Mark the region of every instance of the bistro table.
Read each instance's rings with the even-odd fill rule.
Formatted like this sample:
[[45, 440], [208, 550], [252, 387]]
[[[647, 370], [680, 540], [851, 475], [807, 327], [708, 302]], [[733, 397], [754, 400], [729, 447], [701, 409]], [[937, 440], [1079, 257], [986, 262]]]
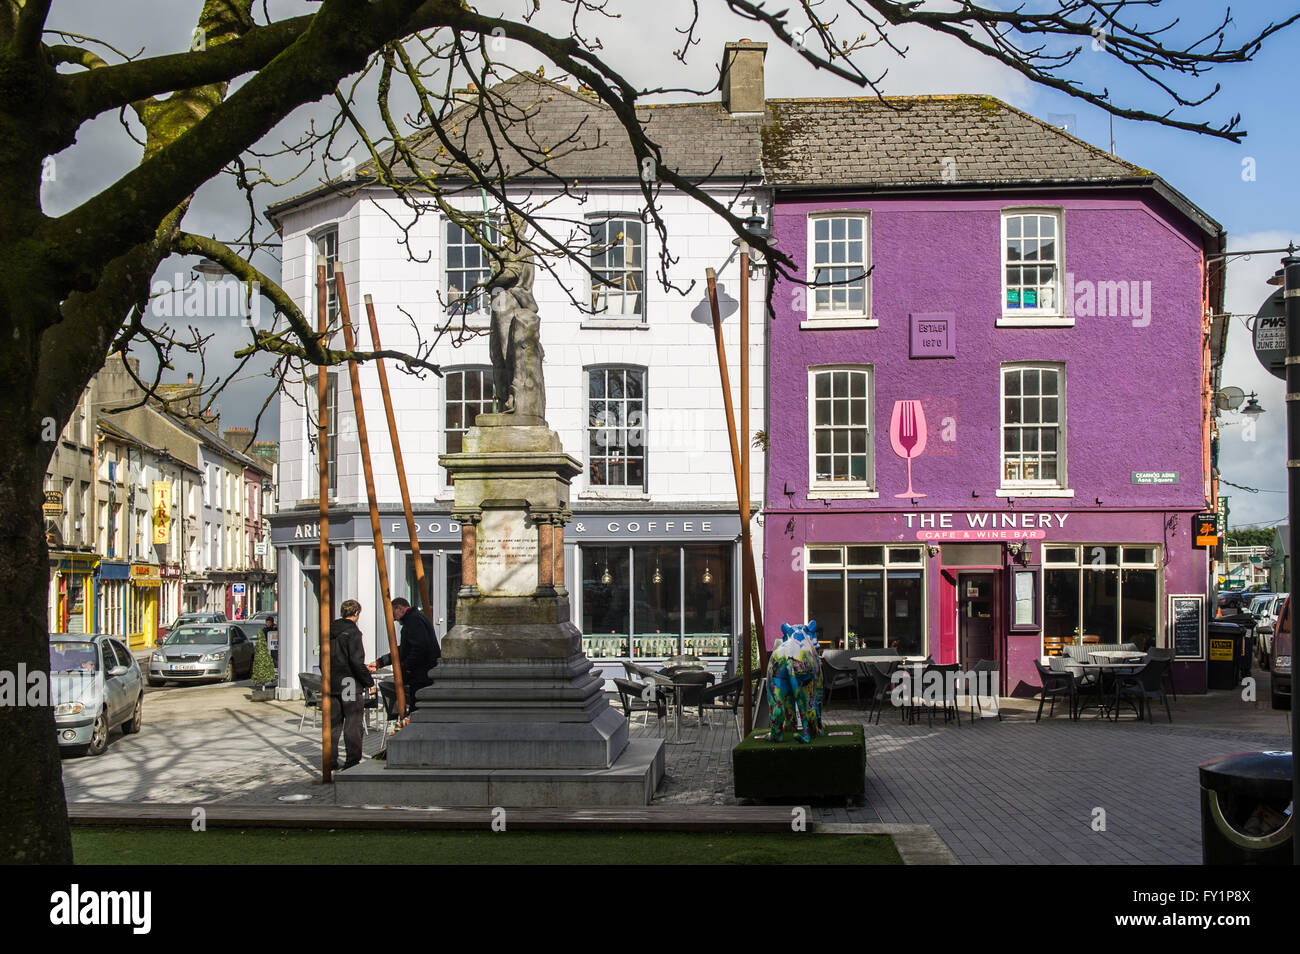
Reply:
[[[1099, 712], [1104, 718], [1109, 712], [1105, 701], [1106, 693], [1106, 679], [1109, 675], [1115, 691], [1115, 709], [1118, 709], [1119, 702], [1118, 681], [1117, 676], [1130, 674], [1141, 669], [1145, 663], [1139, 662], [1102, 662], [1100, 663], [1080, 663], [1076, 664], [1086, 673], [1090, 671], [1095, 672], [1098, 682], [1098, 690]], [[1104, 653], [1098, 653], [1093, 655], [1100, 656]], [[1129, 652], [1129, 656], [1135, 655]]]
[[1105, 663], [1133, 663], [1146, 661], [1148, 655], [1144, 652], [1132, 650], [1102, 650], [1104, 651], [1089, 652], [1089, 658]]

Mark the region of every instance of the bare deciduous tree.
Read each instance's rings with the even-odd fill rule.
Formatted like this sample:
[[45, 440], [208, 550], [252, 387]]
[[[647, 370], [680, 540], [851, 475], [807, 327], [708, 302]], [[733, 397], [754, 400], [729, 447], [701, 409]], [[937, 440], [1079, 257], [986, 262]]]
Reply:
[[[509, 16], [468, 0], [322, 0], [312, 13], [275, 20], [257, 0], [204, 0], [191, 49], [162, 54], [127, 54], [89, 37], [49, 28], [52, 0], [0, 0], [0, 341], [0, 428], [15, 444], [0, 460], [0, 589], [11, 603], [0, 647], [0, 673], [48, 669], [47, 554], [40, 509], [44, 471], [53, 448], [41, 437], [48, 421], [66, 422], [88, 381], [111, 353], [152, 348], [162, 372], [173, 349], [202, 350], [202, 338], [157, 322], [149, 313], [151, 282], [160, 263], [175, 253], [205, 255], [246, 281], [258, 281], [278, 312], [274, 328], [252, 330], [243, 357], [262, 351], [277, 355], [277, 381], [295, 367], [377, 357], [332, 350], [272, 279], [251, 263], [267, 238], [251, 194], [276, 182], [285, 161], [302, 160], [301, 169], [340, 166], [352, 141], [369, 157], [353, 174], [344, 168], [338, 187], [380, 184], [395, 190], [415, 213], [434, 208], [452, 217], [496, 256], [499, 235], [449, 204], [446, 167], [419, 161], [413, 143], [435, 141], [459, 177], [528, 221], [541, 256], [570, 255], [587, 268], [579, 247], [590, 240], [549, 215], [545, 204], [513, 202], [508, 184], [524, 170], [545, 176], [558, 148], [585, 148], [578, 128], [571, 144], [537, 143], [494, 87], [511, 75], [506, 53], [543, 60], [579, 82], [616, 117], [665, 250], [668, 237], [654, 198], [663, 187], [685, 192], [722, 217], [782, 274], [791, 276], [789, 260], [745, 230], [743, 218], [669, 165], [637, 105], [654, 93], [712, 91], [635, 87], [607, 58], [595, 32], [635, 4], [617, 0], [526, 0]], [[808, 64], [880, 93], [883, 76], [865, 74], [856, 62], [869, 51], [905, 54], [901, 34], [912, 28], [948, 36], [1034, 81], [1126, 118], [1145, 120], [1235, 141], [1243, 135], [1237, 115], [1216, 126], [1192, 115], [1214, 93], [1201, 91], [1201, 73], [1217, 65], [1249, 60], [1268, 37], [1297, 19], [1294, 14], [1230, 42], [1228, 14], [1175, 42], [1186, 29], [1155, 0], [1030, 0], [1009, 10], [975, 3], [937, 4], [915, 0], [800, 0], [779, 12], [749, 0], [694, 0], [676, 50], [641, 50], [645, 58], [663, 57], [665, 78], [691, 54], [702, 10], [734, 14], [796, 50]], [[49, 707], [0, 706], [0, 765], [5, 779], [7, 809], [0, 823], [0, 859], [10, 862], [70, 862], [71, 853], [59, 759]], [[141, 145], [138, 163], [114, 182], [60, 215], [46, 214], [39, 191], [48, 159], [71, 146], [87, 122], [115, 113]], [[249, 229], [223, 243], [186, 229], [185, 220], [197, 188], [225, 173], [248, 195]], [[1138, 75], [1173, 106], [1165, 113], [1117, 104], [1077, 61], [1086, 44], [1108, 64]], [[321, 128], [283, 129], [299, 106], [324, 101], [331, 117]], [[467, 104], [492, 144], [482, 152], [465, 150], [464, 109]], [[424, 345], [414, 354], [387, 353], [414, 370], [436, 370]], [[469, 103], [456, 92], [473, 85]]]

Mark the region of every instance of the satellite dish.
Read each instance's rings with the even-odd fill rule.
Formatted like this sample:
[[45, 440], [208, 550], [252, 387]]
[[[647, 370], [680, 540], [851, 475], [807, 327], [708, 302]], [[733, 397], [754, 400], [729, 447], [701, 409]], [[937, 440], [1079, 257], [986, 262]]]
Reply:
[[1219, 390], [1216, 394], [1216, 405], [1219, 410], [1234, 410], [1240, 406], [1245, 397], [1245, 392], [1240, 388], [1233, 386], [1229, 386]]

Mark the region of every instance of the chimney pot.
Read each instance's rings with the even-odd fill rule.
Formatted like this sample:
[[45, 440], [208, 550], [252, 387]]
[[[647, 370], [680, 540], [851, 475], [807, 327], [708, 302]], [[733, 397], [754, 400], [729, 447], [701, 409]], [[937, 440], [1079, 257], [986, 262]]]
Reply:
[[187, 375], [187, 383], [192, 384], [194, 383], [194, 376], [192, 372], [188, 372]]

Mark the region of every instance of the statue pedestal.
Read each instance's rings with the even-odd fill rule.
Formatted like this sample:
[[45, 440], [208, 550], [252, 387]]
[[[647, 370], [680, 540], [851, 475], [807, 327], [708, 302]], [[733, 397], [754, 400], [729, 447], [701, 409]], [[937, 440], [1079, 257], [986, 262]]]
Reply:
[[572, 623], [564, 578], [563, 529], [569, 518], [569, 482], [582, 468], [563, 451], [556, 433], [520, 415], [483, 414], [465, 436], [463, 453], [439, 458], [456, 479], [454, 517], [462, 523], [462, 586], [457, 603], [457, 624], [442, 642], [442, 657], [431, 686], [419, 692], [410, 723], [389, 741], [386, 762], [367, 761], [337, 776], [336, 789], [340, 805], [365, 803], [508, 807], [645, 806], [663, 775], [663, 743], [657, 740], [629, 740], [626, 718], [607, 703], [601, 678], [583, 654], [580, 630]]

